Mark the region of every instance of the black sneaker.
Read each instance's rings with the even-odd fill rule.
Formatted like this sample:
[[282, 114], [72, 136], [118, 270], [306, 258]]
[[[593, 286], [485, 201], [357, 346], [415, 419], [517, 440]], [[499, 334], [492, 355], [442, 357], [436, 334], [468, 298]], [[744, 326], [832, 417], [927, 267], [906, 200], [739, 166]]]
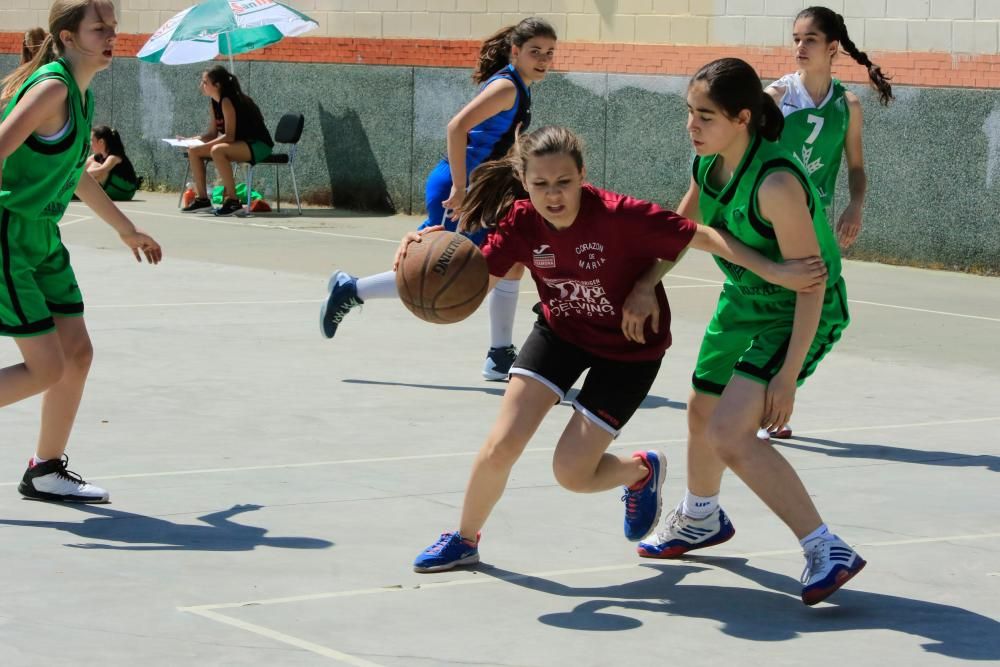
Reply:
[[505, 347], [498, 347], [489, 349], [482, 372], [482, 376], [489, 381], [507, 381], [510, 369], [517, 355], [517, 348], [513, 345]]
[[196, 198], [180, 210], [183, 212], [192, 212], [203, 209], [211, 208], [211, 201], [207, 198]]
[[320, 315], [321, 333], [327, 339], [333, 338], [339, 325], [350, 310], [365, 303], [357, 296], [357, 279], [344, 271], [336, 271], [331, 276], [327, 284], [328, 297], [321, 307]]
[[229, 216], [242, 210], [243, 206], [239, 200], [235, 199], [225, 199], [221, 207], [220, 207], [214, 211], [214, 215], [219, 216]]
[[63, 502], [90, 503], [109, 503], [109, 495], [106, 490], [88, 483], [77, 474], [67, 469], [68, 457], [64, 454], [61, 459], [53, 459], [31, 466], [31, 461], [18, 487], [19, 494], [30, 499]]

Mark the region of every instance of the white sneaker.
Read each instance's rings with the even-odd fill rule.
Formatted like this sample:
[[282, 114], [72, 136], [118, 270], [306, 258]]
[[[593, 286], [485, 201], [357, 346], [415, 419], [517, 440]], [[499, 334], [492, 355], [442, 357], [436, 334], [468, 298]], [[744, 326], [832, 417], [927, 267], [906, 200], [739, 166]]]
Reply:
[[679, 505], [666, 517], [663, 529], [656, 532], [652, 540], [640, 542], [637, 549], [639, 555], [648, 558], [677, 558], [692, 550], [718, 545], [731, 539], [735, 533], [734, 527], [721, 507], [704, 519], [695, 519], [684, 515]]
[[865, 567], [866, 561], [836, 535], [817, 539], [809, 543], [804, 551], [806, 564], [800, 580], [803, 585], [801, 597], [806, 605], [815, 605], [831, 595]]
[[36, 465], [30, 465], [18, 487], [19, 493], [26, 498], [51, 501], [87, 503], [109, 503], [109, 493], [104, 489], [88, 483], [77, 474], [67, 469], [68, 457], [64, 456], [60, 459], [52, 459]]

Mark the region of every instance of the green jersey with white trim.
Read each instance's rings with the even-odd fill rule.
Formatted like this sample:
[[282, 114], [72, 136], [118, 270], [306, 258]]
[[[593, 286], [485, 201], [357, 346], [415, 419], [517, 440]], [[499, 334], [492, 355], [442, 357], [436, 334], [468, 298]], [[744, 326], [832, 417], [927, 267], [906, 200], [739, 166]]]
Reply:
[[[693, 166], [693, 177], [700, 190], [699, 207], [703, 223], [728, 232], [740, 241], [773, 261], [782, 261], [782, 255], [772, 224], [761, 215], [758, 203], [758, 191], [765, 178], [776, 171], [789, 172], [798, 179], [805, 191], [808, 205], [822, 258], [826, 262], [828, 273], [827, 287], [836, 283], [842, 273], [840, 252], [815, 186], [810, 180], [800, 161], [780, 144], [764, 140], [759, 134], [755, 134], [729, 182], [720, 190], [709, 184], [709, 176], [718, 155], [696, 157]], [[794, 297], [794, 292], [773, 284], [747, 269], [714, 255], [715, 260], [726, 276], [726, 291], [734, 290], [744, 297], [771, 299], [785, 299]]]
[[91, 92], [81, 93], [65, 59], [59, 59], [40, 68], [29, 77], [12, 98], [3, 113], [5, 119], [29, 89], [42, 81], [59, 80], [67, 86], [68, 121], [59, 135], [47, 139], [34, 132], [3, 162], [0, 189], [0, 207], [28, 220], [59, 220], [63, 215], [82, 176], [90, 149], [90, 137], [94, 106]]
[[820, 104], [816, 105], [802, 83], [798, 72], [784, 76], [773, 83], [771, 87], [784, 87], [785, 93], [778, 106], [785, 118], [785, 125], [779, 141], [785, 147], [799, 157], [817, 188], [824, 207], [832, 205], [850, 117], [845, 95], [846, 89], [839, 80], [833, 78], [828, 94]]

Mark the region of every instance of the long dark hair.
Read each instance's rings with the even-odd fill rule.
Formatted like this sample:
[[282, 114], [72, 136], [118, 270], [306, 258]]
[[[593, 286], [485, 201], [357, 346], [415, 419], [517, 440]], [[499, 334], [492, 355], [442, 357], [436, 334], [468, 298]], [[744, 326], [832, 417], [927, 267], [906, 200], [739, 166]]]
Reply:
[[[29, 61], [22, 64], [0, 82], [2, 89], [0, 100], [8, 100], [13, 97], [21, 86], [36, 70], [64, 55], [64, 45], [58, 36], [64, 29], [76, 34], [89, 6], [99, 0], [55, 0], [50, 8], [48, 23], [49, 33], [45, 37], [37, 51]], [[110, 6], [110, 2], [105, 3]]]
[[228, 97], [236, 103], [242, 102], [246, 99], [246, 95], [242, 91], [238, 78], [222, 65], [217, 65], [205, 71], [206, 76], [211, 82], [219, 87], [220, 93], [220, 99]]
[[21, 65], [30, 62], [41, 47], [48, 33], [41, 27], [35, 27], [25, 32], [22, 40]]
[[508, 212], [520, 191], [529, 158], [557, 154], [570, 156], [580, 171], [584, 167], [582, 140], [569, 129], [558, 126], [545, 126], [518, 138], [506, 156], [498, 160], [486, 162], [475, 168], [470, 175], [471, 186], [463, 202], [460, 227], [464, 231], [475, 231], [482, 228], [494, 229]]
[[105, 125], [100, 125], [93, 128], [92, 132], [95, 138], [102, 140], [105, 144], [107, 151], [105, 157], [113, 155], [122, 158], [126, 157], [122, 140], [117, 130]]
[[480, 51], [476, 68], [472, 76], [473, 81], [478, 84], [484, 82], [509, 64], [512, 45], [520, 47], [531, 38], [542, 36], [556, 40], [557, 36], [554, 27], [543, 19], [536, 17], [527, 17], [517, 24], [509, 26], [498, 31], [483, 42]]
[[709, 98], [724, 111], [729, 118], [736, 118], [742, 110], [749, 110], [751, 114], [749, 126], [750, 131], [759, 133], [766, 140], [775, 141], [780, 137], [784, 124], [784, 117], [771, 96], [764, 92], [757, 72], [746, 62], [736, 58], [724, 58], [707, 63], [693, 76], [689, 85], [702, 80], [707, 86]]
[[826, 7], [814, 6], [801, 10], [794, 20], [809, 18], [814, 21], [818, 30], [826, 36], [828, 41], [838, 41], [845, 52], [849, 55], [858, 63], [866, 67], [871, 84], [878, 92], [880, 103], [886, 106], [894, 99], [890, 83], [891, 77], [887, 76], [882, 72], [881, 68], [873, 63], [865, 52], [859, 50], [849, 36], [843, 16]]

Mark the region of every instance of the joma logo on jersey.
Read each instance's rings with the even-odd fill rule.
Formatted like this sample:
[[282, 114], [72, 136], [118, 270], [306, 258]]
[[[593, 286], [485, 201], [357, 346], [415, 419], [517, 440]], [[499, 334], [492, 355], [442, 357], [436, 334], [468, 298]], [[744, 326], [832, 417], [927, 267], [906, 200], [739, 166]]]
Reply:
[[556, 264], [555, 255], [550, 251], [551, 246], [547, 244], [543, 244], [538, 248], [532, 250], [533, 257], [532, 258], [533, 265], [539, 268], [555, 268]]

